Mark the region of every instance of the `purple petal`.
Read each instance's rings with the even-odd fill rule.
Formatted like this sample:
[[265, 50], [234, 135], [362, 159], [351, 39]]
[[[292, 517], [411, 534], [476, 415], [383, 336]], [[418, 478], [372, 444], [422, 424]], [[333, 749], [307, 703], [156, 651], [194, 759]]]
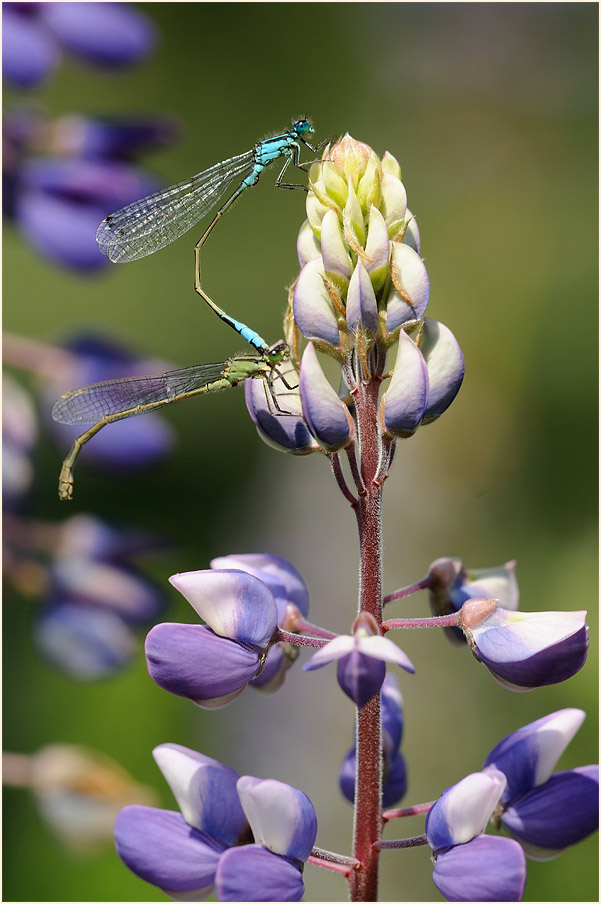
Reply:
[[391, 807], [398, 803], [406, 793], [407, 787], [407, 773], [405, 761], [402, 754], [398, 753], [393, 760], [389, 763], [385, 761], [384, 766], [382, 800], [382, 807]]
[[203, 708], [219, 708], [234, 699], [254, 676], [259, 668], [259, 657], [258, 650], [218, 636], [207, 626], [163, 623], [152, 628], [146, 639], [146, 655], [148, 671], [152, 679], [164, 689], [177, 695], [187, 697]]
[[301, 455], [307, 454], [320, 448], [309, 431], [302, 414], [299, 394], [291, 394], [285, 399], [282, 413], [273, 411], [273, 403], [267, 398], [264, 385], [258, 380], [246, 380], [244, 388], [247, 408], [261, 438], [270, 445], [279, 450]]
[[339, 773], [339, 785], [342, 795], [352, 804], [354, 804], [356, 765], [356, 748], [353, 746], [346, 755], [341, 765]]
[[337, 317], [333, 307], [324, 282], [324, 273], [323, 262], [320, 258], [311, 261], [303, 267], [297, 279], [294, 291], [293, 305], [294, 317], [300, 330], [307, 339], [321, 340], [337, 347], [340, 341]]
[[193, 572], [179, 573], [170, 577], [169, 581], [186, 599], [216, 634], [246, 644], [262, 647], [266, 647], [277, 626], [277, 610], [273, 594], [267, 585], [253, 575], [243, 571], [216, 571], [208, 569]]
[[238, 780], [237, 787], [240, 800], [256, 841], [274, 853], [303, 861], [307, 859], [314, 845], [317, 833], [317, 820], [314, 808], [308, 797], [301, 791], [287, 784], [271, 779], [263, 780], [250, 776], [243, 776]]
[[300, 870], [287, 859], [272, 853], [260, 845], [247, 845], [229, 849], [220, 859], [215, 878], [217, 897], [219, 901], [274, 902], [301, 901], [304, 891], [304, 886]]
[[144, 622], [156, 617], [161, 607], [162, 600], [157, 588], [132, 569], [110, 563], [94, 561], [84, 555], [67, 555], [56, 558], [52, 571], [52, 575], [60, 594], [75, 599], [81, 600], [82, 604], [88, 603], [112, 609], [125, 621], [131, 624]]
[[349, 654], [339, 659], [337, 666], [337, 680], [342, 690], [358, 707], [362, 707], [379, 692], [386, 674], [386, 667], [385, 662], [364, 655], [356, 649]]
[[62, 152], [86, 158], [129, 159], [142, 151], [167, 145], [171, 140], [174, 133], [174, 123], [166, 117], [128, 117], [92, 118], [79, 115], [60, 117], [56, 125], [56, 139]]
[[[387, 329], [391, 332], [403, 324], [407, 322], [421, 319], [426, 310], [429, 298], [429, 280], [425, 266], [419, 255], [408, 244], [393, 242], [391, 256], [391, 269], [394, 285], [388, 298], [385, 303], [387, 312]], [[399, 293], [399, 289], [410, 299], [411, 304]]]
[[314, 437], [329, 452], [336, 451], [348, 443], [352, 421], [346, 407], [327, 379], [323, 371], [313, 344], [309, 342], [305, 348], [300, 369], [299, 388], [305, 419]]
[[297, 241], [297, 254], [300, 267], [304, 267], [309, 261], [317, 259], [321, 256], [320, 244], [316, 237], [312, 227], [308, 219], [304, 221], [299, 231]]
[[118, 207], [135, 200], [156, 189], [158, 183], [142, 170], [135, 168], [129, 164], [110, 160], [93, 160], [50, 158], [41, 158], [28, 161], [22, 171], [23, 184], [28, 190], [37, 191], [78, 204], [101, 208], [101, 217]]
[[457, 846], [438, 854], [433, 874], [434, 883], [443, 896], [450, 901], [518, 901], [522, 899], [526, 877], [526, 865], [524, 853], [520, 845], [511, 839], [481, 835], [467, 844]]
[[492, 769], [481, 772], [471, 773], [460, 781], [444, 791], [439, 799], [427, 814], [425, 828], [429, 844], [434, 851], [458, 844], [464, 844], [483, 832], [500, 798], [506, 783], [504, 775], [500, 772]]
[[98, 252], [95, 240], [95, 231], [99, 220], [103, 215], [102, 208], [92, 205], [83, 205], [63, 197], [56, 197], [35, 191], [25, 191], [20, 194], [17, 202], [16, 217], [23, 234], [36, 250], [46, 257], [62, 265], [84, 271], [99, 270], [106, 262]]
[[572, 708], [566, 708], [544, 717], [517, 730], [498, 743], [487, 756], [484, 767], [492, 766], [504, 773], [507, 779], [507, 787], [501, 799], [505, 803], [543, 783], [549, 778], [559, 758], [586, 718], [583, 710]]
[[476, 647], [476, 654], [500, 683], [512, 690], [531, 689], [561, 682], [576, 674], [583, 667], [588, 651], [588, 632], [585, 622], [585, 612], [544, 612], [524, 613], [508, 612], [499, 607], [471, 631]]
[[558, 850], [579, 842], [598, 829], [599, 819], [599, 766], [595, 765], [554, 773], [548, 781], [514, 800], [502, 816], [503, 825], [517, 838], [536, 847]]
[[406, 654], [393, 641], [388, 638], [377, 635], [371, 636], [362, 636], [359, 633], [356, 635], [358, 647], [361, 653], [379, 660], [390, 662], [412, 673], [416, 671]]
[[303, 669], [308, 671], [318, 669], [351, 653], [355, 648], [355, 642], [353, 637], [349, 635], [340, 635], [327, 643], [322, 647], [303, 665]]
[[22, 88], [33, 87], [51, 75], [60, 61], [60, 51], [55, 38], [41, 21], [27, 12], [23, 13], [12, 5], [5, 2], [2, 8], [2, 66], [4, 78]]
[[239, 776], [234, 770], [209, 757], [178, 744], [164, 743], [153, 750], [154, 758], [170, 786], [185, 819], [189, 825], [227, 846], [237, 844], [248, 835], [248, 824], [240, 803], [236, 786]]
[[211, 568], [218, 569], [234, 569], [246, 571], [263, 581], [271, 588], [277, 603], [283, 587], [285, 602], [296, 606], [304, 617], [308, 616], [309, 609], [309, 597], [306, 585], [301, 575], [286, 559], [272, 554], [251, 553], [249, 554], [232, 554], [211, 560]]
[[135, 640], [130, 630], [116, 613], [94, 606], [83, 606], [74, 601], [56, 602], [42, 610], [36, 623], [35, 640], [46, 657], [71, 677], [80, 680], [95, 680], [109, 676], [129, 663], [136, 649]]
[[216, 869], [224, 847], [188, 825], [179, 813], [145, 806], [128, 806], [118, 814], [115, 824], [115, 843], [118, 854], [128, 868], [144, 880], [160, 887], [167, 893], [197, 892], [198, 897], [190, 900], [206, 898], [211, 893]]
[[404, 718], [402, 704], [403, 706], [402, 696], [396, 678], [392, 673], [388, 673], [382, 686], [381, 693], [383, 741], [385, 753], [391, 753], [398, 750], [402, 738]]
[[456, 396], [462, 384], [465, 370], [464, 358], [460, 346], [452, 333], [444, 324], [426, 317], [420, 332], [420, 350], [425, 359], [429, 378], [428, 398], [423, 423], [427, 424], [437, 419], [450, 405]]
[[112, 66], [135, 62], [147, 55], [155, 45], [155, 32], [150, 20], [128, 4], [124, 3], [84, 2], [52, 2], [43, 4], [42, 15], [67, 49], [98, 65]]
[[401, 436], [411, 435], [421, 422], [428, 399], [428, 373], [425, 360], [420, 350], [407, 334], [402, 329], [399, 335], [397, 355], [391, 380], [383, 400], [384, 420], [386, 431], [392, 435]]

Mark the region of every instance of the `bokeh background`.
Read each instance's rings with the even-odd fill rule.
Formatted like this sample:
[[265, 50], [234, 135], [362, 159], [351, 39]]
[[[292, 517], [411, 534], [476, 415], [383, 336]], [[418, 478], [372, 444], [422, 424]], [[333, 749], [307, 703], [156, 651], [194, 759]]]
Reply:
[[[559, 763], [561, 769], [597, 761], [596, 417], [597, 257], [597, 5], [590, 3], [481, 4], [393, 3], [139, 3], [161, 37], [155, 55], [131, 70], [107, 74], [68, 59], [36, 96], [54, 114], [172, 113], [181, 123], [180, 140], [143, 161], [167, 185], [236, 153], [305, 112], [313, 117], [319, 139], [345, 131], [400, 160], [411, 209], [418, 218], [431, 285], [429, 315], [446, 322], [462, 344], [466, 360], [465, 384], [448, 414], [399, 448], [385, 494], [385, 591], [422, 578], [430, 562], [441, 555], [459, 555], [468, 567], [486, 567], [517, 557], [523, 610], [588, 609], [592, 636], [588, 664], [571, 682], [519, 696], [505, 691], [468, 655], [431, 631], [402, 638], [418, 673], [401, 678], [407, 716], [403, 750], [410, 771], [407, 804], [428, 800], [480, 764], [495, 742], [526, 722], [568, 705], [586, 709], [589, 717]], [[316, 804], [321, 847], [349, 852], [352, 812], [337, 791], [337, 770], [352, 738], [353, 705], [338, 691], [333, 668], [309, 674], [295, 668], [276, 697], [247, 692], [227, 710], [208, 714], [158, 689], [147, 676], [142, 653], [126, 671], [103, 683], [75, 684], [42, 660], [31, 642], [35, 604], [9, 590], [4, 601], [4, 748], [26, 753], [56, 741], [88, 744], [115, 758], [171, 808], [170, 794], [151, 758], [151, 747], [166, 740], [188, 745], [249, 774], [281, 779], [305, 790]], [[357, 549], [353, 519], [321, 456], [296, 459], [272, 451], [258, 439], [239, 391], [185, 403], [165, 414], [177, 431], [178, 447], [167, 461], [137, 478], [99, 475], [79, 460], [76, 495], [67, 512], [90, 511], [112, 522], [133, 522], [169, 538], [173, 546], [146, 567], [165, 588], [170, 573], [207, 567], [212, 555], [265, 550], [291, 559], [310, 587], [313, 619], [332, 629], [347, 630], [356, 604]], [[200, 304], [192, 289], [192, 234], [152, 257], [83, 278], [41, 259], [9, 225], [4, 231], [4, 328], [39, 340], [55, 342], [76, 326], [99, 328], [132, 344], [142, 355], [166, 358], [178, 366], [222, 359], [241, 349], [239, 340]], [[269, 172], [219, 226], [203, 254], [205, 287], [222, 305], [273, 341], [281, 336], [287, 288], [296, 275], [295, 238], [304, 216], [302, 194], [273, 190], [274, 173]], [[77, 857], [62, 848], [41, 821], [27, 792], [9, 788], [4, 797], [4, 900], [164, 900], [166, 896], [131, 875], [111, 850]], [[547, 864], [530, 863], [525, 901], [596, 900], [597, 838], [591, 838]], [[381, 900], [438, 900], [426, 847], [382, 856]], [[58, 521], [68, 514], [55, 495], [62, 451], [42, 439], [36, 450], [36, 515]], [[308, 900], [344, 900], [343, 880], [310, 866], [305, 872]], [[168, 620], [194, 621], [186, 604], [171, 591]], [[425, 599], [415, 597], [390, 613], [424, 614]], [[21, 102], [23, 95], [7, 89], [4, 103]], [[422, 831], [417, 821], [398, 829], [410, 834]]]

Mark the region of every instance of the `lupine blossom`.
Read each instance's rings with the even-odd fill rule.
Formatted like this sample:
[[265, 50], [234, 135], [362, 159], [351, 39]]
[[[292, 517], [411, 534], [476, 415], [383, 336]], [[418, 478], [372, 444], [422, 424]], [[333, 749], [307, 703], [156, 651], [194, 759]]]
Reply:
[[386, 662], [394, 663], [409, 672], [415, 671], [407, 655], [392, 641], [380, 635], [375, 620], [366, 613], [357, 616], [353, 628], [353, 635], [341, 635], [330, 641], [313, 655], [303, 667], [306, 671], [318, 669], [337, 660], [337, 676], [340, 687], [359, 707], [363, 707], [373, 696], [379, 692], [386, 675]]
[[485, 771], [491, 768], [499, 770], [506, 776], [507, 785], [500, 799], [496, 822], [501, 825], [523, 844], [527, 856], [537, 860], [551, 859], [571, 844], [578, 843], [597, 829], [599, 816], [599, 770], [597, 764], [559, 772], [552, 772], [557, 761], [583, 722], [586, 714], [579, 709], [564, 709], [551, 714], [525, 726], [508, 736], [491, 751], [485, 761]]
[[578, 672], [586, 660], [588, 648], [588, 629], [585, 621], [586, 611], [562, 612], [513, 612], [497, 606], [493, 600], [468, 600], [461, 609], [461, 622], [469, 644], [476, 657], [488, 668], [495, 680], [510, 690], [521, 692], [564, 681]]
[[426, 836], [435, 856], [433, 880], [440, 893], [452, 901], [521, 901], [526, 879], [526, 861], [520, 845], [511, 839], [483, 835], [485, 828], [506, 786], [505, 776], [499, 770], [491, 769], [484, 772], [473, 773], [445, 791], [429, 812], [426, 821]]
[[300, 901], [303, 894], [302, 870], [315, 842], [317, 823], [314, 808], [304, 793], [282, 782], [238, 775], [235, 771], [208, 757], [177, 744], [163, 744], [154, 749], [154, 756], [173, 792], [181, 812], [131, 805], [120, 812], [115, 825], [115, 840], [118, 854], [127, 866], [140, 877], [164, 890], [167, 895], [179, 900], [203, 900], [215, 890], [218, 901]]

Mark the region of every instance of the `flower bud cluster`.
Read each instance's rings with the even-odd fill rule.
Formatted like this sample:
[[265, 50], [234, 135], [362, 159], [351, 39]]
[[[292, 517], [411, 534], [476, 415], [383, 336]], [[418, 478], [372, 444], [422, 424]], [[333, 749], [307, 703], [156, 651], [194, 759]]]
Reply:
[[[323, 159], [311, 168], [306, 219], [299, 233], [297, 248], [301, 270], [291, 293], [291, 316], [287, 324], [287, 341], [296, 350], [300, 333], [307, 341], [300, 365], [298, 393], [282, 390], [284, 417], [276, 411], [260, 386], [247, 385], [247, 404], [262, 437], [277, 447], [300, 455], [321, 448], [329, 454], [354, 443], [353, 391], [360, 381], [391, 379], [380, 401], [380, 432], [388, 440], [411, 436], [419, 426], [432, 422], [444, 412], [458, 392], [465, 372], [462, 352], [452, 332], [440, 322], [424, 317], [430, 294], [428, 274], [419, 253], [420, 237], [415, 218], [411, 215], [397, 160], [387, 152], [381, 161], [372, 149], [347, 135], [324, 151]], [[342, 367], [340, 394], [334, 389], [322, 370], [316, 351], [329, 355]], [[387, 352], [396, 345], [396, 360], [391, 373], [385, 374]]]

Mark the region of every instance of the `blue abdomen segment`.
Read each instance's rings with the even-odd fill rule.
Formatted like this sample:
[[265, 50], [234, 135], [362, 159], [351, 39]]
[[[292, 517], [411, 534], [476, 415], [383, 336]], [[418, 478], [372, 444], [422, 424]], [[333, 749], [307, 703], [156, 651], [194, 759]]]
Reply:
[[240, 334], [243, 339], [262, 353], [267, 348], [267, 344], [258, 333], [243, 323], [224, 313], [221, 318]]

